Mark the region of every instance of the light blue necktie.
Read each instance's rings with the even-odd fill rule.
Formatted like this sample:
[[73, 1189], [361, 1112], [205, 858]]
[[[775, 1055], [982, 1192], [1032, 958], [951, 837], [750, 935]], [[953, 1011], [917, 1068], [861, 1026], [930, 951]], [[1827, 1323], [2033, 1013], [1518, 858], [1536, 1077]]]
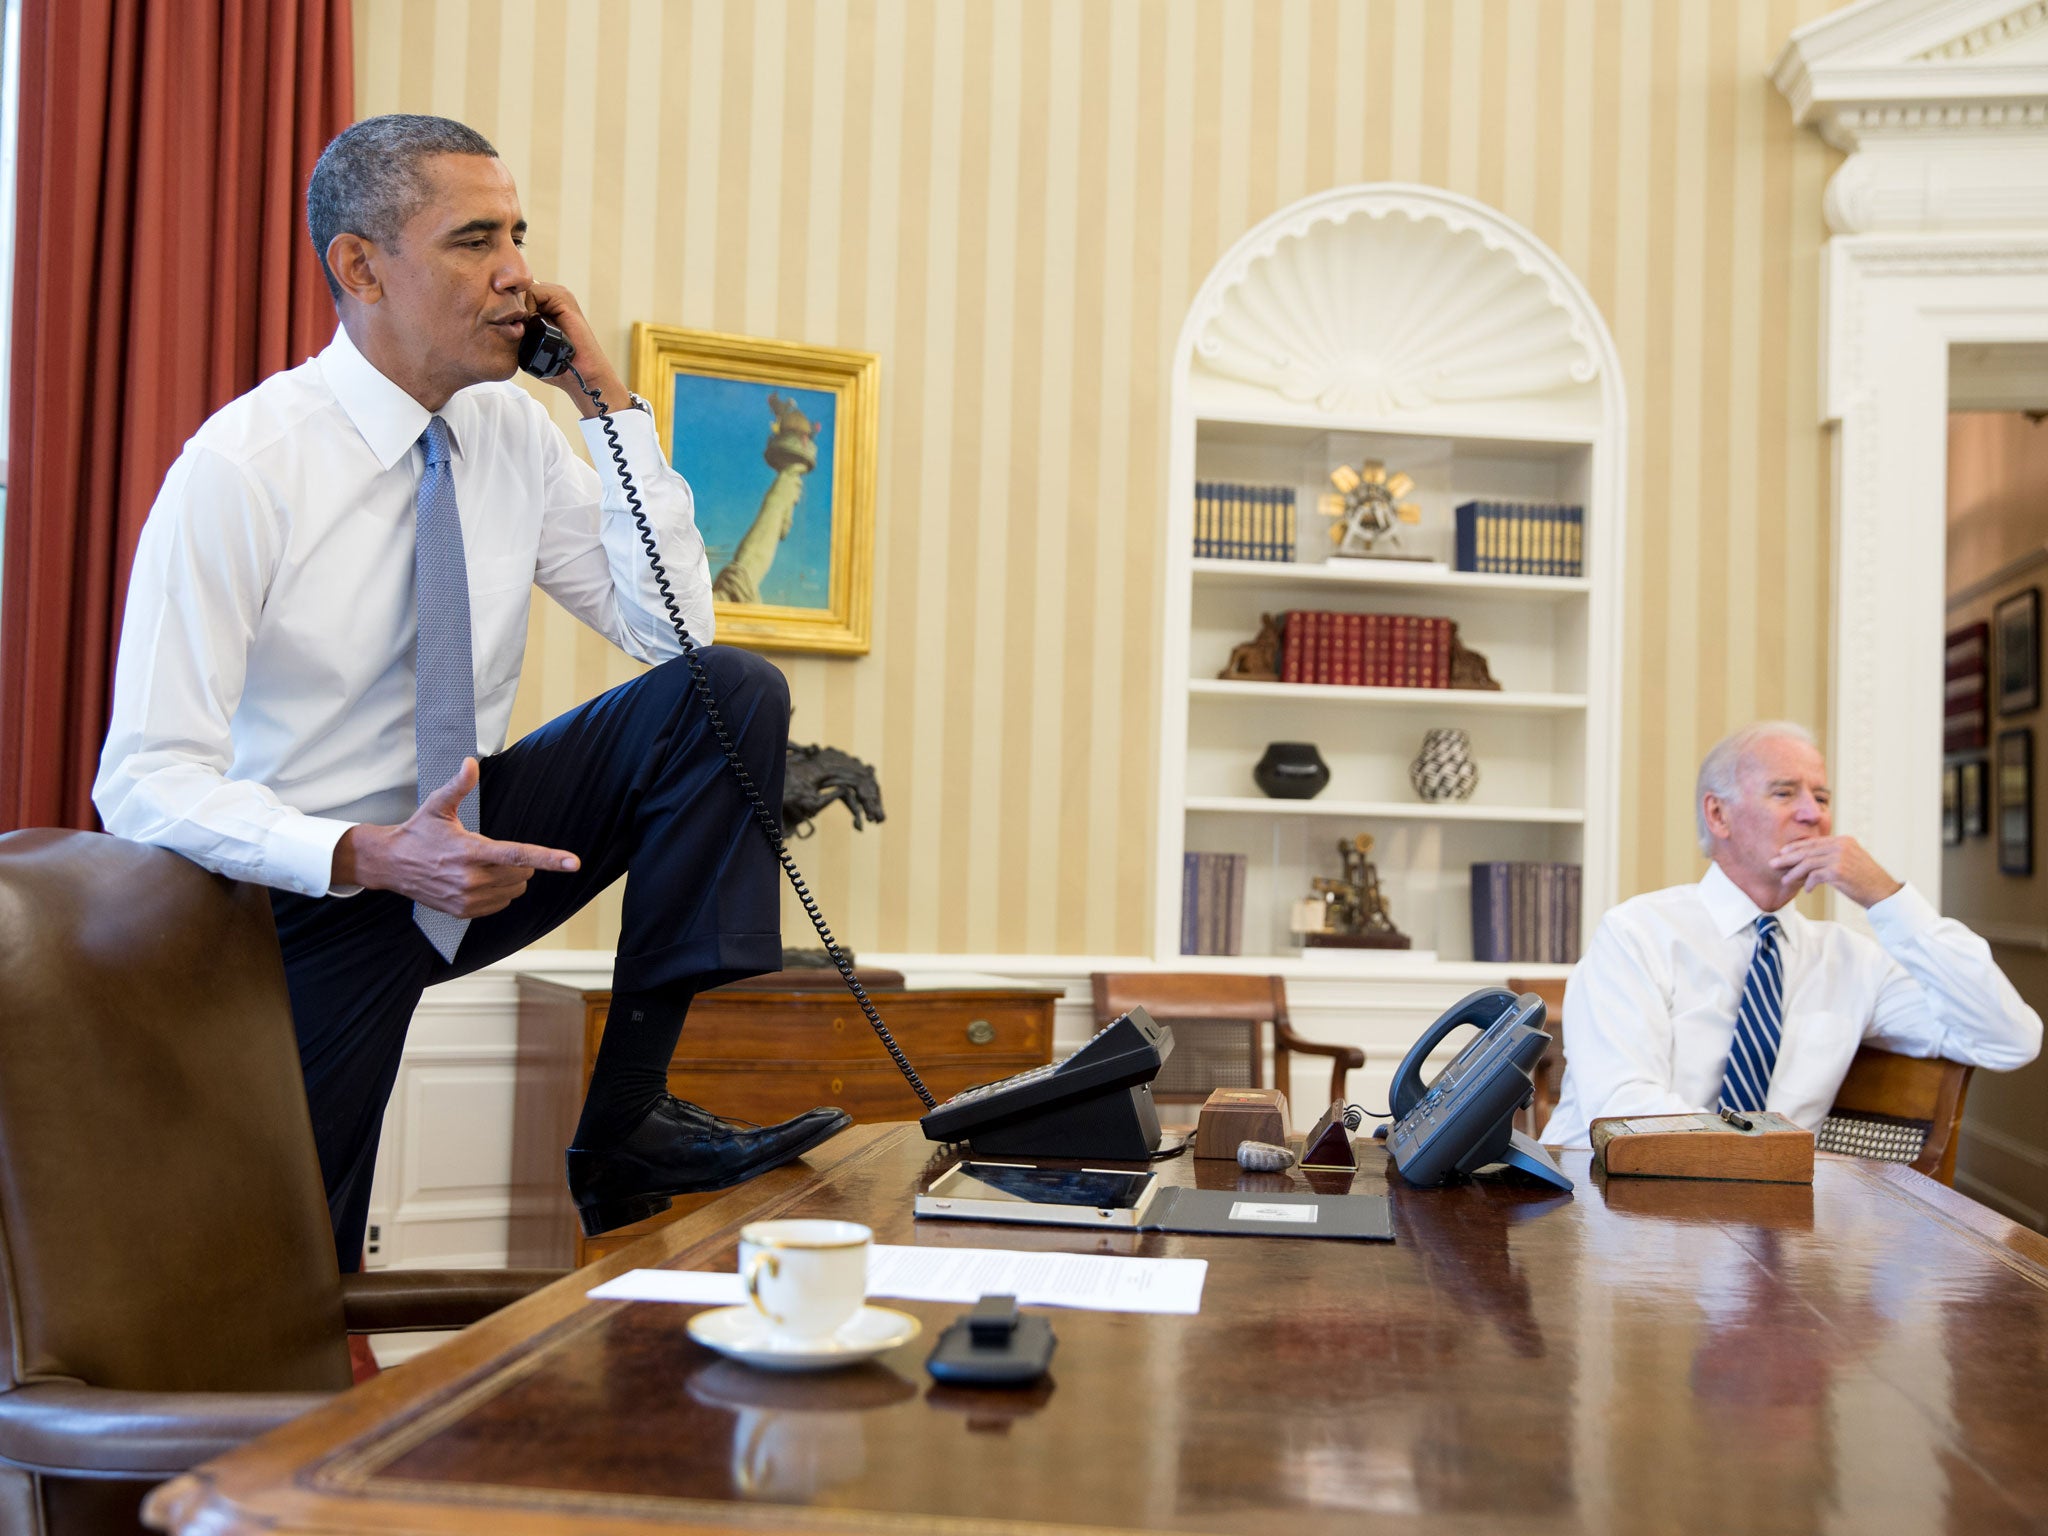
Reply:
[[1778, 951], [1779, 919], [1766, 913], [1754, 921], [1759, 941], [1745, 982], [1719, 1107], [1744, 1112], [1762, 1112], [1780, 1044], [1783, 1008], [1782, 964]]
[[[427, 465], [416, 497], [416, 738], [418, 795], [421, 801], [451, 780], [477, 747], [470, 611], [465, 557], [450, 460], [450, 441], [446, 423], [435, 415], [420, 439]], [[415, 903], [415, 921], [444, 960], [452, 960], [470, 921]], [[457, 810], [463, 827], [477, 832], [479, 791], [472, 790]]]

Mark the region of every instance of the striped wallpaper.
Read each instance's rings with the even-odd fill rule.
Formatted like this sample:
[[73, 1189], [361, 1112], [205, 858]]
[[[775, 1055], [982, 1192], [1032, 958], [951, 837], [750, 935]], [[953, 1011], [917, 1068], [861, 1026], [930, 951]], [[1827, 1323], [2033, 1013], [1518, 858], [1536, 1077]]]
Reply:
[[[1169, 357], [1191, 295], [1228, 245], [1275, 208], [1330, 185], [1380, 179], [1429, 182], [1483, 199], [1529, 227], [1580, 274], [1614, 330], [1632, 399], [1620, 880], [1624, 893], [1694, 876], [1689, 789], [1698, 754], [1731, 724], [1779, 714], [1827, 723], [1828, 443], [1816, 420], [1822, 189], [1837, 157], [1791, 119], [1765, 72], [1791, 29], [1831, 8], [1826, 0], [431, 0], [356, 0], [358, 112], [428, 111], [463, 118], [493, 138], [521, 186], [536, 271], [573, 287], [622, 362], [633, 319], [868, 350], [883, 358], [873, 651], [863, 659], [788, 658], [798, 740], [826, 740], [878, 766], [891, 819], [857, 836], [837, 811], [797, 853], [842, 938], [860, 950], [1108, 955], [1144, 952]], [[628, 665], [546, 600], [537, 598], [515, 733], [628, 675]], [[567, 946], [608, 946], [617, 931], [616, 893], [556, 936]]]

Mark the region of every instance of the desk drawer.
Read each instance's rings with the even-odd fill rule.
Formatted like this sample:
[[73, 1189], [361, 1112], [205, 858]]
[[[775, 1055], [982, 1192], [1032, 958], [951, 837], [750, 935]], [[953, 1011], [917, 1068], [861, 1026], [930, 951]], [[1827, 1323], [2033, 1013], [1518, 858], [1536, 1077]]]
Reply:
[[[875, 1063], [856, 1066], [794, 1062], [749, 1067], [691, 1066], [679, 1060], [672, 1066], [668, 1084], [673, 1094], [724, 1115], [767, 1123], [782, 1120], [820, 1103], [842, 1107], [859, 1123], [919, 1118], [926, 1111], [900, 1073], [877, 1045]], [[911, 1058], [932, 1095], [941, 1102], [964, 1089], [1039, 1065], [1027, 1058], [993, 1059], [973, 1066], [921, 1063]]]
[[[856, 1068], [887, 1057], [868, 1020], [850, 995], [837, 993], [794, 999], [784, 994], [701, 996], [693, 1005], [675, 1057], [677, 1068], [696, 1068], [716, 1063], [843, 1062]], [[927, 1062], [998, 1060], [1046, 1061], [1051, 1049], [1052, 1010], [1049, 1004], [926, 998], [901, 994], [874, 1000], [891, 1034], [921, 1072]], [[1004, 1075], [999, 1063], [976, 1080]]]

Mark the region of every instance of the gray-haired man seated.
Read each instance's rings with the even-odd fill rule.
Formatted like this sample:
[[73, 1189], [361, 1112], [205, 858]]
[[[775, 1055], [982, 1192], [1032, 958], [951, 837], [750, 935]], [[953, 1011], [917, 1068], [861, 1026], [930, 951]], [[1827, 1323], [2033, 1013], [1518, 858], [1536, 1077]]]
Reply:
[[[1564, 1010], [1566, 1071], [1558, 1107], [1540, 1137], [1551, 1145], [1588, 1146], [1590, 1121], [1603, 1116], [1766, 1109], [1816, 1129], [1827, 1114], [1858, 1046], [1866, 1042], [1915, 1057], [1941, 1057], [2003, 1071], [2029, 1063], [2040, 1051], [2043, 1024], [1995, 964], [1987, 944], [1960, 923], [1941, 917], [1920, 893], [1889, 875], [1854, 838], [1834, 835], [1825, 763], [1810, 733], [1795, 724], [1770, 721], [1736, 733], [1712, 748], [1700, 768], [1696, 798], [1700, 845], [1713, 864], [1701, 881], [1634, 897], [1607, 913], [1568, 985]], [[1798, 894], [1828, 884], [1867, 910], [1875, 939], [1833, 922], [1805, 918], [1789, 905]]]

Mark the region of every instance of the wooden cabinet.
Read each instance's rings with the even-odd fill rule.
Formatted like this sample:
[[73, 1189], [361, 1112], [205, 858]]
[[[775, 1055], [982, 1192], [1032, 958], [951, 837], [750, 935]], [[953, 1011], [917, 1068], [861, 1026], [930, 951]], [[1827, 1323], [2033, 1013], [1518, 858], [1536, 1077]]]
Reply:
[[[848, 992], [838, 984], [814, 989], [761, 988], [758, 980], [702, 994], [693, 1005], [668, 1077], [671, 1093], [718, 1113], [769, 1124], [821, 1104], [838, 1105], [860, 1122], [916, 1119], [924, 1110]], [[523, 973], [519, 978], [520, 1034], [511, 1256], [512, 1265], [585, 1264], [706, 1203], [712, 1196], [679, 1197], [663, 1217], [584, 1240], [564, 1183], [561, 1153], [570, 1140], [604, 1026], [611, 995], [582, 979]], [[989, 978], [986, 983], [870, 990], [871, 999], [926, 1086], [940, 1101], [962, 1089], [1050, 1061], [1058, 987], [1018, 987]]]

